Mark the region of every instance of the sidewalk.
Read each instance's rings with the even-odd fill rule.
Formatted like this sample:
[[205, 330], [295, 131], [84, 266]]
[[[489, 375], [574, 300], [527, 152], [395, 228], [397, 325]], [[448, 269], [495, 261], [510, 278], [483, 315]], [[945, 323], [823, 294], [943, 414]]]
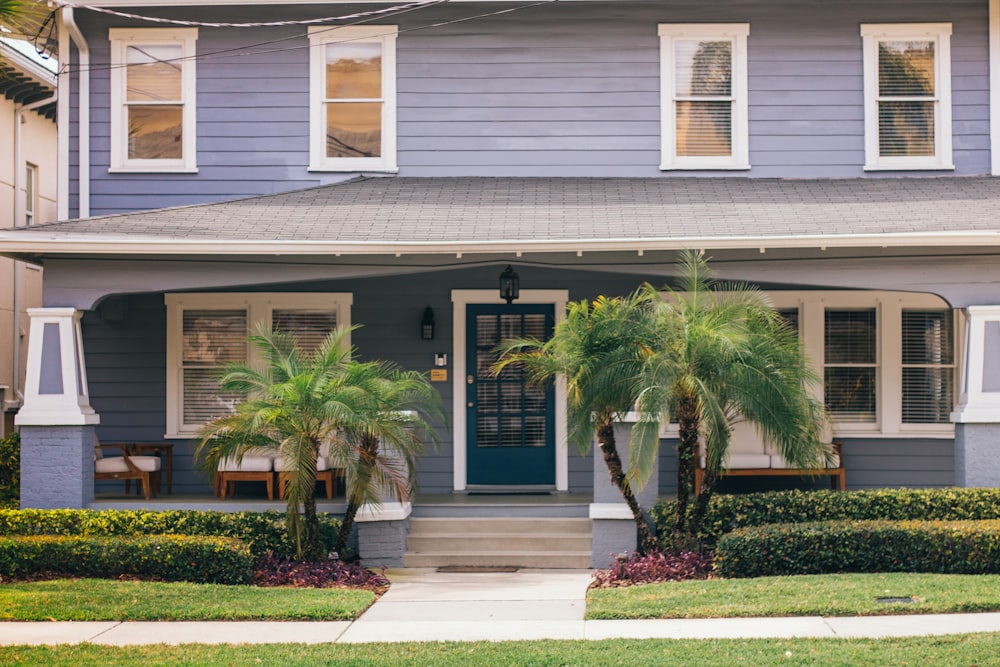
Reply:
[[390, 590], [355, 622], [102, 622], [0, 623], [0, 645], [86, 643], [111, 645], [207, 643], [334, 643], [555, 639], [666, 638], [670, 639], [765, 638], [805, 637], [848, 638], [933, 635], [1000, 631], [1000, 613], [859, 617], [819, 617], [584, 621], [585, 595], [590, 579], [590, 571], [524, 570], [514, 573], [441, 573], [431, 570], [398, 570], [387, 572], [392, 583]]

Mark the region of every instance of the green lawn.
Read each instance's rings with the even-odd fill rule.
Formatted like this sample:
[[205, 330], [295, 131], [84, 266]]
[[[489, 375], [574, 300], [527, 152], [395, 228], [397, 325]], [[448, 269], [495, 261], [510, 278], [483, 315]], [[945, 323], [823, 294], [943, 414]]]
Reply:
[[95, 579], [61, 579], [27, 583], [0, 584], [0, 621], [17, 621], [200, 620], [353, 620], [372, 604], [376, 596], [371, 591], [350, 589], [270, 588], [183, 583], [168, 583]]
[[[847, 574], [706, 580], [643, 585], [612, 589], [596, 589], [588, 592], [587, 619], [688, 618], [820, 615], [825, 616], [972, 612], [1000, 610], [1000, 575], [957, 575], [890, 573], [886, 574]], [[878, 597], [915, 598], [912, 603], [893, 603], [875, 602]]]
[[826, 666], [863, 665], [991, 665], [1000, 664], [1000, 633], [941, 637], [862, 640], [814, 639], [767, 640], [638, 640], [375, 644], [357, 645], [313, 645], [287, 644], [252, 646], [148, 646], [121, 648], [86, 645], [47, 647], [0, 647], [0, 665], [86, 666], [187, 665], [322, 665], [377, 667], [398, 665], [438, 667], [605, 665], [669, 665], [673, 667], [747, 667], [751, 665]]

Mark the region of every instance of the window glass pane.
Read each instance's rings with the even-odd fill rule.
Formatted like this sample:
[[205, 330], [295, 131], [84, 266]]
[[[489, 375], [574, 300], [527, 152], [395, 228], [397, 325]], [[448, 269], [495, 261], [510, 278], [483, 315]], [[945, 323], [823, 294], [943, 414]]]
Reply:
[[158, 105], [154, 106], [127, 106], [128, 126], [128, 158], [133, 159], [179, 159], [183, 157], [183, 116], [182, 107], [178, 105]]
[[950, 311], [902, 311], [902, 343], [904, 364], [952, 364], [954, 354], [952, 316]]
[[825, 314], [825, 360], [827, 364], [875, 364], [877, 359], [876, 352], [876, 314], [874, 308], [865, 310], [849, 311], [827, 310]]
[[354, 157], [381, 157], [381, 127], [382, 103], [329, 103], [327, 107], [327, 157], [333, 158]]
[[178, 45], [159, 45], [129, 46], [126, 50], [127, 77], [126, 100], [130, 102], [176, 102], [182, 100], [182, 63], [176, 60], [182, 56], [182, 46]]
[[878, 106], [879, 120], [879, 150], [881, 155], [890, 156], [914, 156], [918, 155], [931, 156], [935, 154], [935, 103], [919, 101], [881, 101]]
[[902, 406], [902, 419], [904, 423], [949, 423], [954, 404], [954, 369], [935, 367], [911, 367], [903, 369]]
[[876, 417], [876, 369], [872, 367], [826, 367], [825, 372], [825, 403], [832, 417], [837, 420], [853, 422], [874, 422]]
[[787, 324], [789, 328], [794, 334], [798, 335], [799, 331], [799, 308], [791, 308], [787, 309], [781, 308], [783, 309], [777, 309], [780, 316]]
[[705, 41], [677, 40], [675, 46], [676, 94], [681, 97], [692, 96], [730, 96], [732, 88], [732, 43], [728, 41]]
[[331, 44], [326, 46], [326, 98], [331, 99], [378, 99], [382, 98], [381, 73], [382, 62], [381, 55], [381, 45], [377, 43], [347, 43]]
[[676, 139], [678, 156], [728, 156], [732, 154], [732, 102], [722, 102], [678, 101], [676, 105]]
[[935, 91], [935, 63], [934, 41], [884, 41], [879, 43], [878, 55], [879, 61], [879, 95], [884, 96], [908, 97], [919, 96], [933, 96]]
[[245, 361], [247, 356], [247, 316], [245, 310], [223, 310], [217, 311], [185, 310], [183, 314], [183, 339], [182, 358], [184, 365], [214, 366], [233, 361]]
[[308, 310], [274, 309], [272, 313], [272, 328], [276, 331], [289, 333], [295, 336], [297, 346], [301, 352], [311, 353], [317, 350], [329, 335], [336, 327], [336, 311]]
[[219, 385], [219, 368], [184, 368], [183, 373], [184, 392], [183, 401], [183, 424], [202, 424], [218, 417], [234, 413], [237, 405], [244, 396], [238, 394], [221, 392]]

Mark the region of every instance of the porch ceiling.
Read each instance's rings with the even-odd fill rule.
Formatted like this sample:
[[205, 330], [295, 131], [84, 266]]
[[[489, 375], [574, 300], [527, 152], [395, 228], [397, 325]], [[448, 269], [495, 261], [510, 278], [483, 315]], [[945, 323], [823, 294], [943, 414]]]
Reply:
[[897, 178], [806, 180], [723, 178], [584, 179], [580, 178], [441, 178], [359, 177], [345, 182], [286, 193], [223, 202], [64, 221], [0, 231], [0, 253], [11, 256], [110, 255], [232, 255], [403, 254], [657, 250], [696, 247], [717, 249], [766, 248], [977, 247], [1000, 245], [1000, 180], [991, 177]]

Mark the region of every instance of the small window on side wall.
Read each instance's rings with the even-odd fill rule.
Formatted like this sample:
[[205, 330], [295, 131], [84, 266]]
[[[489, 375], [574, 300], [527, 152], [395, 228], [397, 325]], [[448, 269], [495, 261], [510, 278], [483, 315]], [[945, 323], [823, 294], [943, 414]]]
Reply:
[[953, 169], [951, 133], [951, 73], [950, 50], [951, 23], [929, 24], [870, 24], [861, 26], [864, 60], [865, 130], [865, 170], [882, 170]]
[[311, 27], [309, 31], [310, 49], [310, 100], [311, 116], [310, 171], [396, 171], [396, 89], [395, 58], [396, 26]]
[[748, 125], [747, 42], [750, 24], [665, 24], [658, 27], [661, 44], [661, 136], [662, 148], [661, 169], [749, 169]]
[[109, 29], [111, 48], [111, 171], [183, 172], [196, 170], [196, 120], [195, 97], [196, 86], [195, 59], [198, 32], [196, 28], [174, 29]]

